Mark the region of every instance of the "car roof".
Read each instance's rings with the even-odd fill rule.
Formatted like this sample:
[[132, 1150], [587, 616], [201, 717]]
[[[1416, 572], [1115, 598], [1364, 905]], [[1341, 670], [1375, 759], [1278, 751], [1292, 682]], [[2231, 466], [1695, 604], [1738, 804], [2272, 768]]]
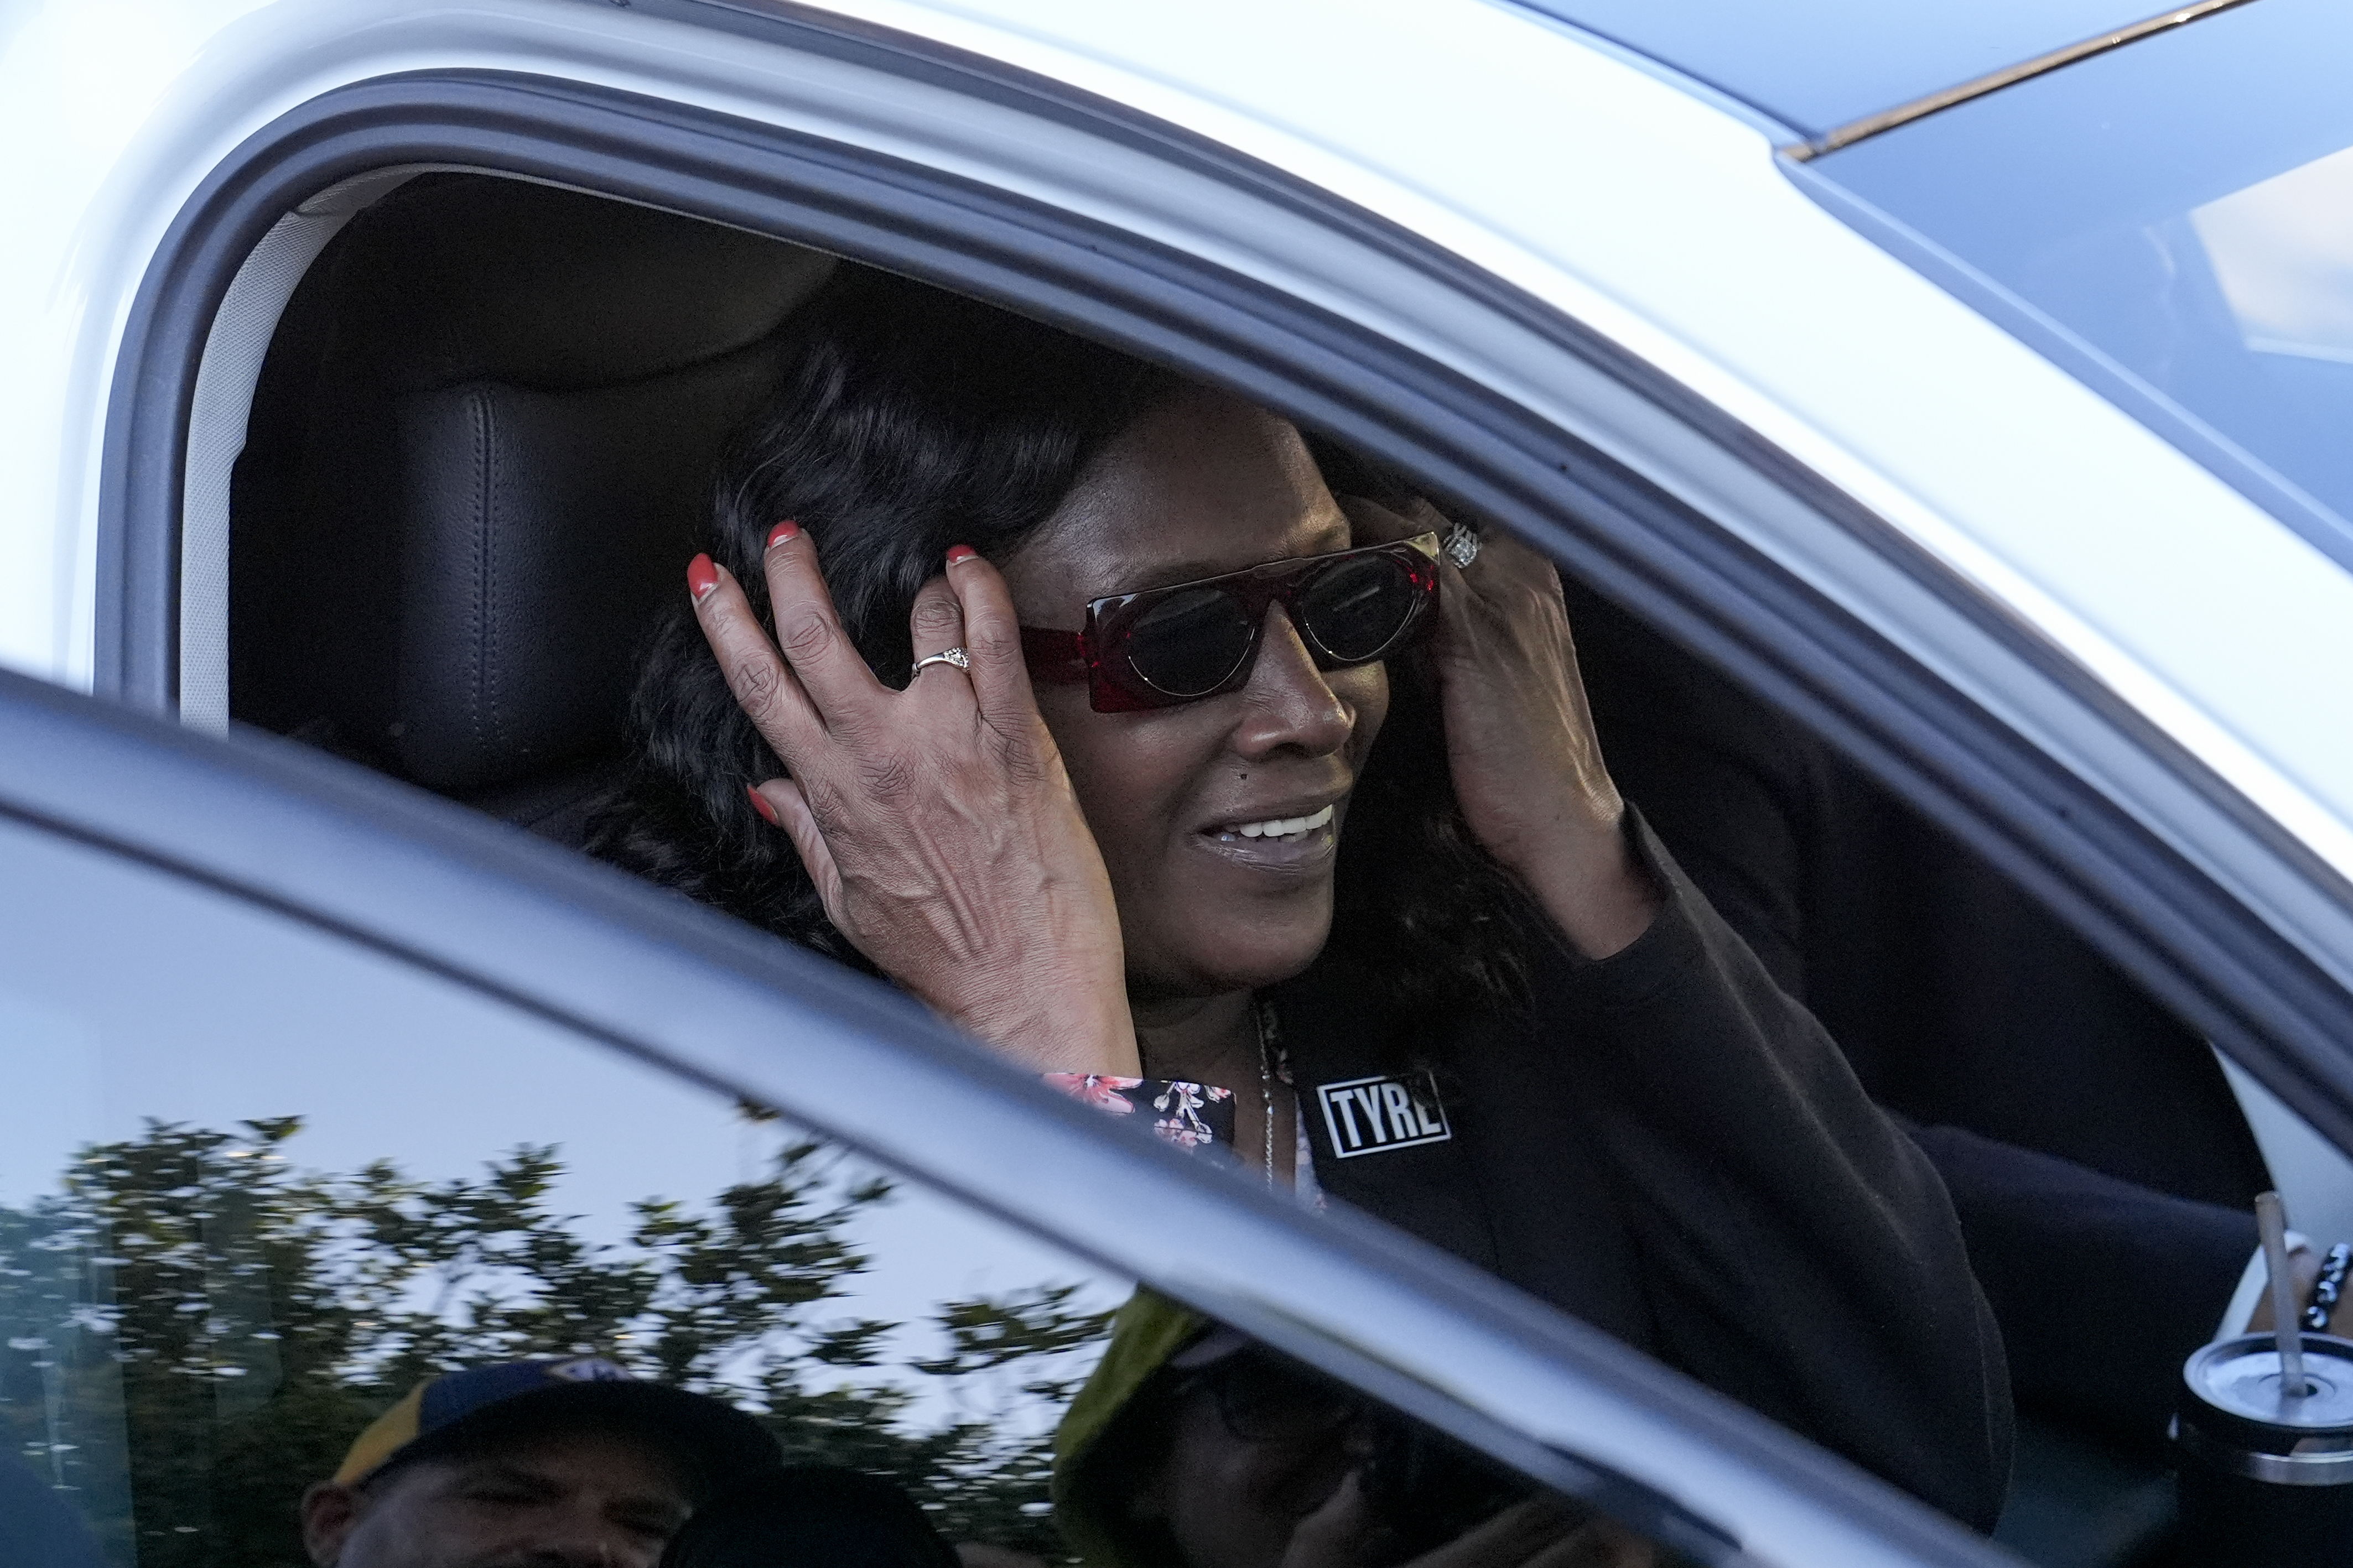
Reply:
[[2152, 0], [1513, 0], [1517, 4], [1595, 33], [1721, 90], [1813, 139], [1837, 127], [2148, 19], [2160, 9]]

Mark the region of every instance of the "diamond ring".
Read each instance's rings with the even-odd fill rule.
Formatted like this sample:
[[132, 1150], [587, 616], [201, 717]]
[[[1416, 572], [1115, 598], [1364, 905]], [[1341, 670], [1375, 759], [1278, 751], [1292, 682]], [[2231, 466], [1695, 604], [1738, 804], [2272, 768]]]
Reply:
[[1459, 522], [1451, 525], [1441, 542], [1441, 552], [1459, 569], [1468, 568], [1477, 557], [1482, 546], [1481, 535], [1473, 529]]
[[911, 674], [911, 679], [928, 667], [936, 664], [945, 664], [965, 671], [969, 671], [971, 662], [968, 650], [959, 646], [923, 658], [914, 662]]

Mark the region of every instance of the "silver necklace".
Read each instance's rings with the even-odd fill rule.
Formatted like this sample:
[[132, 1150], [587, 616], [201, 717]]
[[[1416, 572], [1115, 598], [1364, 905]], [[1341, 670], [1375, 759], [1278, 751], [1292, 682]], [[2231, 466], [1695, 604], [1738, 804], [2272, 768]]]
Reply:
[[1267, 1187], [1271, 1193], [1276, 1186], [1273, 1079], [1274, 1076], [1268, 1010], [1262, 1003], [1253, 999], [1252, 1013], [1258, 1041], [1262, 1107], [1264, 1174]]

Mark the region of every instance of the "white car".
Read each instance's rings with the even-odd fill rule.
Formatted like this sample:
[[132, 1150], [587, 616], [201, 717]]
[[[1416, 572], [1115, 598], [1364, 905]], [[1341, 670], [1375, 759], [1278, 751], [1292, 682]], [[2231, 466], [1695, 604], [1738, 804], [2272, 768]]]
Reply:
[[[1048, 1358], [1086, 1353], [1061, 1318], [1147, 1281], [1703, 1562], [1995, 1563], [2002, 1551], [1631, 1352], [1372, 1226], [1289, 1215], [977, 1063], [910, 1005], [469, 814], [566, 839], [612, 773], [635, 633], [674, 579], [713, 452], [756, 388], [756, 350], [838, 257], [897, 271], [1094, 336], [1267, 404], [1544, 547], [1570, 579], [1803, 730], [2219, 1058], [2253, 1154], [2316, 1243], [2353, 1233], [2353, 528], [2352, 13], [2325, 0], [2208, 0], [2147, 18], [2138, 0], [1746, 6], [1718, 0], [0, 0], [0, 1275], [55, 1285], [0, 1288], [0, 1433], [121, 1568], [246, 1560], [258, 1437], [290, 1388], [365, 1403], [469, 1302], [472, 1356], [522, 1322], [502, 1235], [553, 1235], [545, 1208], [444, 1250], [301, 1254], [301, 1268], [378, 1269], [329, 1344], [246, 1304], [300, 1233], [545, 1178], [596, 1258], [656, 1258], [631, 1203], [810, 1172], [774, 1114], [931, 1191], [891, 1219], [833, 1164], [806, 1187], [850, 1206], [828, 1241], [905, 1263], [819, 1292], [902, 1325], [947, 1299], [1020, 1300]], [[2035, 1426], [2000, 1540], [2048, 1564], [2139, 1562], [2172, 1528], [2167, 1458]], [[945, 1429], [916, 1329], [855, 1355], [800, 1306], [697, 1361], [831, 1343], [871, 1404]], [[132, 1215], [186, 1231], [174, 1310], [205, 1325], [139, 1361], [108, 1270], [147, 1267]], [[2041, 1079], [2019, 1124], [2091, 1126], [2129, 1084]], [[1174, 1255], [1138, 1230], [1145, 1211], [1220, 1243]], [[1041, 1396], [984, 1387], [1018, 1448]], [[1018, 1489], [940, 1504], [1020, 1518]]]

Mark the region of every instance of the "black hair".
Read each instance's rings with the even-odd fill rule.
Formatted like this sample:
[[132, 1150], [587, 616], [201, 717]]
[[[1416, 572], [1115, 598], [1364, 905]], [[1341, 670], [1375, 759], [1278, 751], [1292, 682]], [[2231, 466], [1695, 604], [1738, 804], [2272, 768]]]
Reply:
[[[818, 542], [833, 598], [850, 638], [881, 680], [902, 686], [910, 674], [909, 617], [914, 595], [959, 542], [1001, 563], [1048, 521], [1095, 456], [1142, 416], [1185, 394], [1192, 384], [1125, 354], [962, 297], [846, 264], [787, 329], [775, 394], [731, 442], [721, 461], [705, 548], [734, 574], [763, 619], [767, 614], [761, 563], [769, 529], [790, 518]], [[1443, 1007], [1519, 996], [1525, 896], [1473, 841], [1459, 815], [1448, 770], [1433, 665], [1419, 652], [1391, 660], [1391, 712], [1352, 801], [1338, 866], [1333, 948], [1357, 960], [1404, 1004]], [[871, 973], [871, 967], [830, 924], [789, 840], [756, 816], [744, 786], [785, 771], [736, 704], [687, 606], [677, 604], [653, 636], [633, 700], [634, 768], [591, 827], [590, 852]], [[1343, 492], [1396, 500], [1397, 481], [1326, 442], [1314, 443], [1319, 464]]]
[[801, 1465], [778, 1468], [735, 1486], [697, 1509], [662, 1553], [660, 1568], [955, 1568], [959, 1559], [913, 1500], [895, 1484], [875, 1476], [831, 1465]]

